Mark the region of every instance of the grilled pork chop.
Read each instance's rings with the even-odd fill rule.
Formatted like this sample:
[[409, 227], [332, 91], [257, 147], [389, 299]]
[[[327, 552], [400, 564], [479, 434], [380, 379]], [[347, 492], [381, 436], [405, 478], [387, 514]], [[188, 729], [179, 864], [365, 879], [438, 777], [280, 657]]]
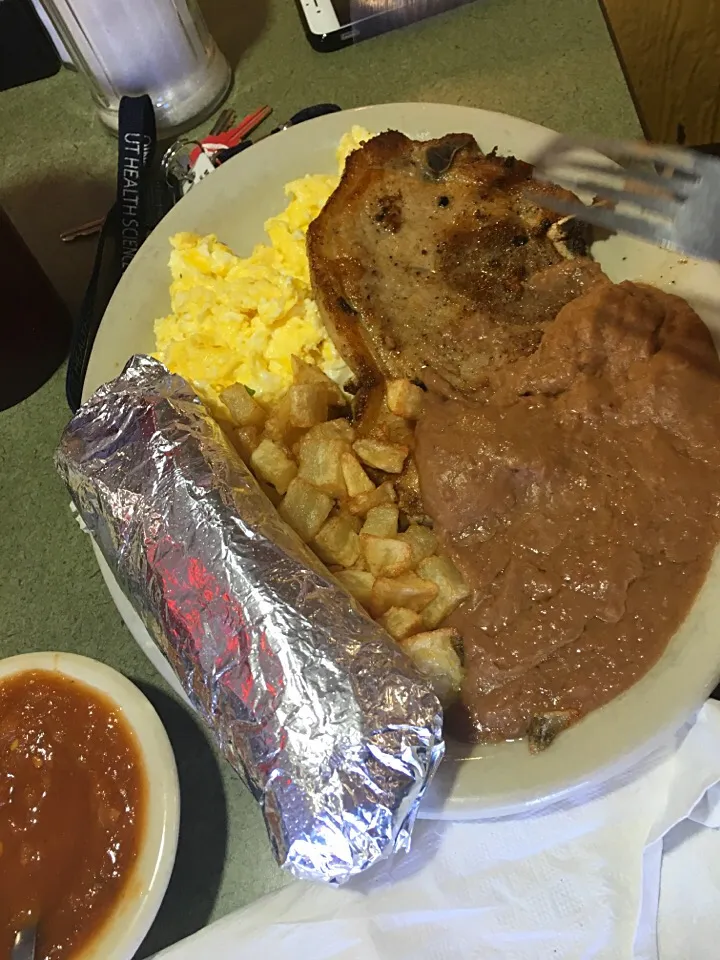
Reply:
[[[523, 196], [533, 167], [514, 158], [482, 153], [472, 135], [457, 134], [426, 142], [413, 141], [397, 131], [377, 135], [349, 157], [341, 182], [308, 232], [307, 242], [314, 296], [336, 346], [363, 386], [391, 377], [433, 379], [470, 398], [487, 383], [487, 375], [495, 366], [534, 352], [545, 328], [562, 306], [604, 278], [598, 266], [587, 257], [585, 229], [575, 221], [562, 220]], [[534, 190], [568, 194], [559, 187], [533, 183]]]

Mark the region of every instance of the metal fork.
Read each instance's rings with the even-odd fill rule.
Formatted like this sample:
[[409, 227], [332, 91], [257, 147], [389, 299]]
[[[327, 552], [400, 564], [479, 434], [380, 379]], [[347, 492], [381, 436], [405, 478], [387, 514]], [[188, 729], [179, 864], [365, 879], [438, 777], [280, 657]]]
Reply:
[[535, 199], [545, 207], [614, 232], [623, 232], [700, 259], [720, 260], [720, 160], [688, 149], [638, 142], [622, 142], [600, 139], [578, 141], [561, 137], [551, 143], [535, 161], [535, 174], [539, 179], [550, 180], [597, 201], [592, 206], [544, 193], [535, 195]]

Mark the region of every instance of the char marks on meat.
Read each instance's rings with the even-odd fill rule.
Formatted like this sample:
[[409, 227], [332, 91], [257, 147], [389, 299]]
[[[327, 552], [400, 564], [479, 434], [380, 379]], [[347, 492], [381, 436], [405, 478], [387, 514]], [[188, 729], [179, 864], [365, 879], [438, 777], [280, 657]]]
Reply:
[[[341, 183], [308, 231], [308, 252], [315, 298], [336, 345], [361, 382], [366, 384], [387, 377], [427, 378], [433, 374], [467, 397], [485, 385], [489, 369], [508, 360], [533, 352], [546, 325], [564, 304], [604, 278], [598, 266], [583, 254], [583, 238], [575, 224], [565, 230], [558, 217], [527, 199], [526, 190], [533, 167], [519, 160], [482, 153], [471, 135], [457, 134], [427, 142], [412, 141], [396, 131], [376, 136], [350, 156]], [[533, 183], [534, 189], [568, 195], [558, 187]]]

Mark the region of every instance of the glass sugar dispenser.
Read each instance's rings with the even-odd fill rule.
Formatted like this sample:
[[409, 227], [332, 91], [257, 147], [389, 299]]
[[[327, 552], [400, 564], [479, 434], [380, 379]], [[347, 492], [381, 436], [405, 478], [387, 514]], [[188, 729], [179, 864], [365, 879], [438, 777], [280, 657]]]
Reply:
[[211, 35], [195, 0], [40, 0], [77, 69], [87, 77], [102, 121], [117, 132], [119, 100], [124, 95], [149, 95], [153, 103], [158, 134], [162, 136], [178, 133], [209, 115], [225, 98], [231, 83], [230, 67]]

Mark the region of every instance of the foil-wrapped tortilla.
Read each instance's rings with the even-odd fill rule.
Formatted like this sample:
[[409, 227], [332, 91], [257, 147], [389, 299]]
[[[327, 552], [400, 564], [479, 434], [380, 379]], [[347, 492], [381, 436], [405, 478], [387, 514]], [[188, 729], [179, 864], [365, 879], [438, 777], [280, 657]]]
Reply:
[[342, 882], [399, 849], [407, 848], [418, 804], [444, 752], [439, 701], [402, 652], [333, 579], [321, 563], [280, 518], [213, 418], [186, 382], [149, 357], [136, 356], [117, 379], [100, 388], [77, 413], [64, 432], [55, 461], [81, 515], [130, 601], [167, 657], [187, 693], [231, 764], [244, 778], [261, 805], [277, 861], [297, 877]]

